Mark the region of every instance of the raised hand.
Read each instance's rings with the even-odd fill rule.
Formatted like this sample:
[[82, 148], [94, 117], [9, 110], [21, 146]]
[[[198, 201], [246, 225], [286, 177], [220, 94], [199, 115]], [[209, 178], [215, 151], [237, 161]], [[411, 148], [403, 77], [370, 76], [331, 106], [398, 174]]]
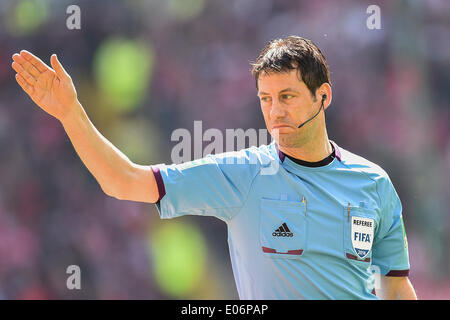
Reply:
[[51, 115], [62, 121], [69, 113], [73, 109], [77, 102], [77, 94], [71, 78], [67, 72], [66, 72], [55, 54], [52, 55], [50, 60], [52, 68], [47, 65], [40, 59], [26, 50], [22, 50], [19, 54], [15, 53], [12, 57], [14, 61], [11, 67], [17, 72], [16, 76], [16, 80], [22, 88], [38, 106]]

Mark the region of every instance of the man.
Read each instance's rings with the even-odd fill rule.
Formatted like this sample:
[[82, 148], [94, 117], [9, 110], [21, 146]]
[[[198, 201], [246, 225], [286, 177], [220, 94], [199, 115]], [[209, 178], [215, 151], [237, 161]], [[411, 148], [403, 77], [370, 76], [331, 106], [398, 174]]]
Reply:
[[[162, 218], [171, 218], [189, 214], [215, 216], [227, 223], [230, 254], [238, 292], [241, 299], [377, 299], [376, 293], [388, 299], [417, 299], [408, 278], [409, 262], [407, 243], [403, 224], [401, 202], [386, 172], [378, 166], [340, 147], [328, 138], [324, 112], [331, 103], [332, 94], [327, 63], [319, 48], [310, 41], [299, 37], [292, 36], [271, 41], [262, 51], [252, 68], [266, 125], [275, 140], [271, 144], [206, 157], [202, 159], [178, 165], [163, 165], [145, 166], [134, 164], [99, 133], [90, 121], [80, 103], [71, 79], [54, 54], [51, 58], [52, 69], [26, 50], [14, 55], [12, 66], [17, 73], [16, 79], [25, 92], [44, 110], [60, 120], [81, 159], [97, 180], [105, 193], [118, 199], [155, 203]], [[375, 293], [371, 279], [372, 271], [379, 271], [382, 276], [382, 290]]]

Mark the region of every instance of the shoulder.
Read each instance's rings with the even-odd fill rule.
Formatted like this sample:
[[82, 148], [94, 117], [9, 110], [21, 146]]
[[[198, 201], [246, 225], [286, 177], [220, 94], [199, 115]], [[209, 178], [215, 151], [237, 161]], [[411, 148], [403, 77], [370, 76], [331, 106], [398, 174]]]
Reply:
[[215, 160], [219, 164], [227, 164], [246, 165], [254, 167], [262, 167], [270, 165], [271, 162], [277, 160], [276, 156], [275, 158], [273, 143], [269, 145], [262, 145], [258, 147], [254, 146], [236, 151], [227, 152], [214, 155], [207, 155], [207, 157]]
[[272, 153], [271, 155], [270, 145], [262, 145], [258, 147], [254, 146], [237, 151], [233, 151], [215, 154], [207, 154], [204, 158], [192, 161], [192, 162], [179, 165], [177, 167], [183, 170], [188, 169], [194, 174], [199, 174], [210, 175], [219, 173], [234, 183], [240, 182], [251, 183], [261, 171], [263, 167], [269, 166], [274, 160]]
[[347, 150], [341, 147], [340, 146], [342, 170], [346, 170], [366, 179], [370, 179], [373, 183], [381, 203], [388, 199], [397, 194], [389, 175], [386, 170], [379, 165], [361, 156]]
[[390, 180], [388, 173], [379, 165], [361, 156], [347, 150], [341, 147], [339, 147], [341, 154], [341, 163], [346, 169], [354, 172], [358, 172], [364, 175], [378, 183], [381, 182]]

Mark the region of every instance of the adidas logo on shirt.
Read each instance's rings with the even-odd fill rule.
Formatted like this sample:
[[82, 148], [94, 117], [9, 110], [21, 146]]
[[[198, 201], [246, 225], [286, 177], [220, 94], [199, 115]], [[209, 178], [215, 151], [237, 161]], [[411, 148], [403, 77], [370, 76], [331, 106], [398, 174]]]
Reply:
[[292, 237], [293, 235], [293, 234], [288, 227], [286, 223], [283, 223], [281, 226], [272, 233], [272, 236], [277, 237]]

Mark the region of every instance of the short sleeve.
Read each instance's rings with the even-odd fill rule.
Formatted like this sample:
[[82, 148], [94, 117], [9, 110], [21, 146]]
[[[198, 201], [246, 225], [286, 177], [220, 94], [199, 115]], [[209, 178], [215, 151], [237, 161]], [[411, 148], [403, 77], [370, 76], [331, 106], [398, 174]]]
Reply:
[[388, 276], [408, 276], [410, 267], [407, 239], [402, 214], [402, 205], [397, 193], [388, 176], [379, 179], [377, 188], [379, 193], [381, 204], [381, 216], [380, 225], [374, 240], [373, 255], [373, 265], [379, 267], [381, 274]]
[[226, 222], [232, 219], [240, 210], [244, 204], [254, 178], [259, 171], [258, 162], [251, 150], [246, 149], [236, 152], [230, 152], [217, 155], [209, 155], [204, 158], [180, 164], [167, 165], [163, 164], [151, 166], [158, 184], [160, 198], [156, 205], [161, 218], [165, 219], [188, 215], [214, 216]]

